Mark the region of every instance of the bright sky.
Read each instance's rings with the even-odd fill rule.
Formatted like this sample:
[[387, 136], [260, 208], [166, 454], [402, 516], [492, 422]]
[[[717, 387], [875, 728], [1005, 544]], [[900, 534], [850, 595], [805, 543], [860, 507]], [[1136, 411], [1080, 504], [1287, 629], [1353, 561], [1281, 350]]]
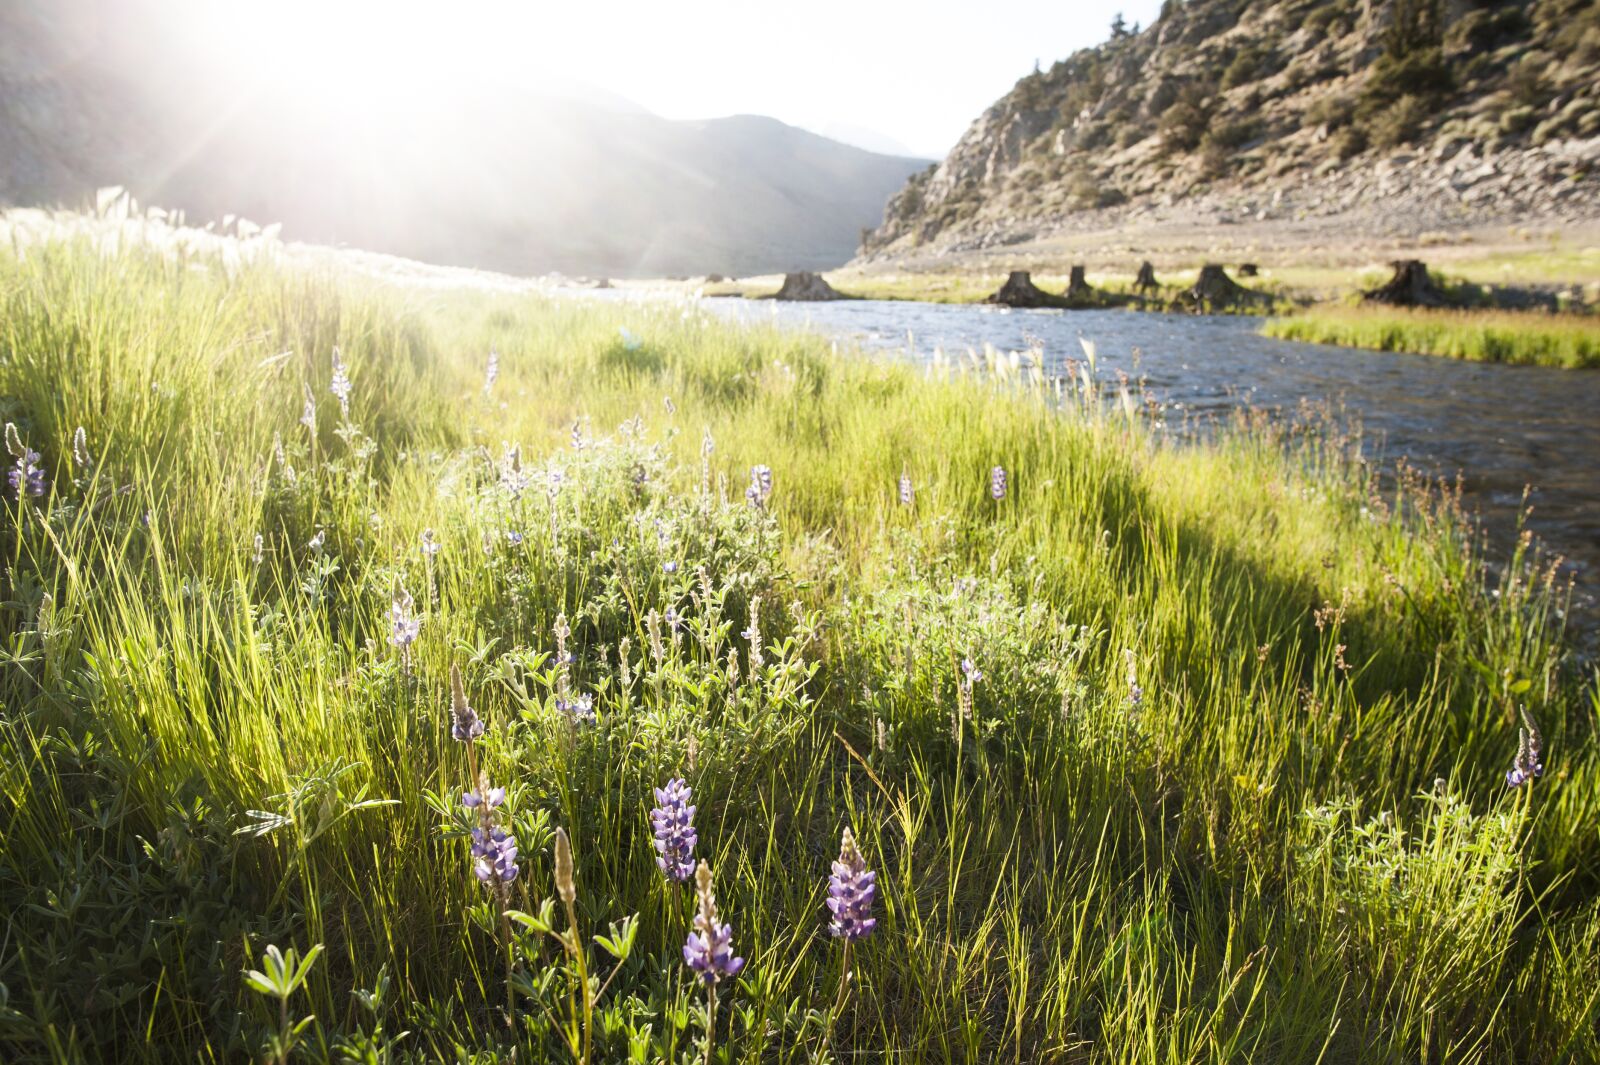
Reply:
[[231, 40], [241, 63], [271, 64], [273, 76], [316, 80], [320, 86], [373, 87], [416, 72], [444, 77], [454, 70], [486, 71], [513, 83], [581, 81], [626, 98], [666, 118], [705, 118], [737, 113], [763, 114], [820, 131], [868, 130], [928, 157], [942, 156], [977, 115], [1034, 67], [1106, 39], [1112, 17], [1120, 10], [1129, 24], [1153, 21], [1161, 0], [1025, 0], [994, 6], [992, 18], [978, 4], [953, 0], [887, 3], [870, 0], [816, 0], [803, 4], [729, 0], [616, 0], [612, 2], [479, 0], [213, 0], [204, 5], [203, 32]]

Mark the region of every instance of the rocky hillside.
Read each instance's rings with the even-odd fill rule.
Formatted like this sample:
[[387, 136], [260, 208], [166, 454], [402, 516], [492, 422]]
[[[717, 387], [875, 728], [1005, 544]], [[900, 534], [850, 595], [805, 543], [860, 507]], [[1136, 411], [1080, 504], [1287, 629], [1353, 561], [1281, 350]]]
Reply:
[[593, 99], [528, 92], [485, 78], [429, 81], [402, 109], [385, 93], [380, 108], [361, 111], [363, 101], [228, 90], [228, 56], [185, 49], [173, 5], [157, 0], [120, 0], [115, 4], [17, 0], [0, 5], [0, 205], [77, 205], [88, 202], [100, 185], [124, 185], [142, 202], [185, 211], [191, 222], [240, 215], [261, 223], [282, 222], [285, 239], [352, 246], [433, 262], [509, 272], [621, 276], [742, 274], [831, 267], [847, 260], [892, 193], [927, 162], [871, 153], [756, 115], [680, 123]]
[[1114, 24], [1110, 40], [1027, 76], [976, 120], [946, 160], [914, 176], [890, 203], [883, 223], [861, 248], [864, 260], [908, 260], [1046, 241], [1076, 231], [1110, 231], [1143, 224], [1299, 223], [1324, 218], [1376, 234], [1413, 235], [1504, 222], [1593, 220], [1600, 216], [1600, 2], [1590, 0], [1167, 0], [1158, 22], [1141, 31]]

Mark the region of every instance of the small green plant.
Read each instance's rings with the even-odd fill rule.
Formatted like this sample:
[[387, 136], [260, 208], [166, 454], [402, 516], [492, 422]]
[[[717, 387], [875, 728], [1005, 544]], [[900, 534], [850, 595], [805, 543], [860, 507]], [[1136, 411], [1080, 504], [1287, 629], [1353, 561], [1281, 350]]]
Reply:
[[286, 1065], [306, 1028], [314, 1022], [314, 1015], [308, 1015], [291, 1023], [288, 1000], [305, 985], [312, 968], [324, 948], [318, 943], [301, 958], [292, 947], [285, 953], [277, 945], [268, 945], [262, 959], [262, 969], [246, 970], [245, 985], [260, 994], [277, 1002], [277, 1026], [268, 1039], [269, 1056], [280, 1065]]

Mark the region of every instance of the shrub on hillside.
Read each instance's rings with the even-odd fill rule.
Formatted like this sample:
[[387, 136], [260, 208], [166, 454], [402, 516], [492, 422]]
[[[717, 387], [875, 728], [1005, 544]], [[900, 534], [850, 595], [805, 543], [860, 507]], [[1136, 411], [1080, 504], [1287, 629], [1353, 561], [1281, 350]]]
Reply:
[[1326, 127], [1330, 132], [1348, 126], [1354, 117], [1357, 102], [1349, 96], [1340, 94], [1328, 96], [1316, 101], [1304, 113], [1304, 126], [1309, 127]]
[[1189, 101], [1181, 101], [1167, 110], [1161, 119], [1159, 127], [1164, 147], [1170, 151], [1189, 151], [1199, 146], [1209, 126], [1209, 115], [1204, 109]]
[[1342, 161], [1355, 157], [1365, 151], [1369, 145], [1369, 139], [1365, 131], [1360, 126], [1346, 126], [1331, 141], [1334, 156]]
[[1431, 112], [1429, 105], [1418, 96], [1408, 95], [1402, 97], [1369, 121], [1371, 143], [1380, 148], [1393, 148], [1413, 141], [1421, 131]]

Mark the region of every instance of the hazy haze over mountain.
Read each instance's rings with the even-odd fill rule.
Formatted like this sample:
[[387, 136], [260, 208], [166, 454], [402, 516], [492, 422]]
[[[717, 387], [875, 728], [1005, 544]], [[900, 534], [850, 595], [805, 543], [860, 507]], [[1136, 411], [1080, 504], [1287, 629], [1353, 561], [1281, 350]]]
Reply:
[[288, 238], [353, 245], [441, 262], [513, 271], [637, 275], [750, 272], [831, 266], [850, 258], [862, 229], [879, 223], [888, 195], [926, 162], [872, 154], [767, 118], [740, 116], [691, 122], [662, 119], [621, 95], [560, 74], [511, 82], [494, 70], [410, 66], [391, 80], [377, 63], [349, 70], [338, 55], [276, 51], [265, 57], [222, 49], [173, 18], [200, 10], [184, 3], [64, 4], [27, 0], [0, 8], [0, 202], [77, 203], [99, 184], [125, 184], [144, 202], [185, 209], [193, 219], [237, 213], [261, 222], [282, 221]]

